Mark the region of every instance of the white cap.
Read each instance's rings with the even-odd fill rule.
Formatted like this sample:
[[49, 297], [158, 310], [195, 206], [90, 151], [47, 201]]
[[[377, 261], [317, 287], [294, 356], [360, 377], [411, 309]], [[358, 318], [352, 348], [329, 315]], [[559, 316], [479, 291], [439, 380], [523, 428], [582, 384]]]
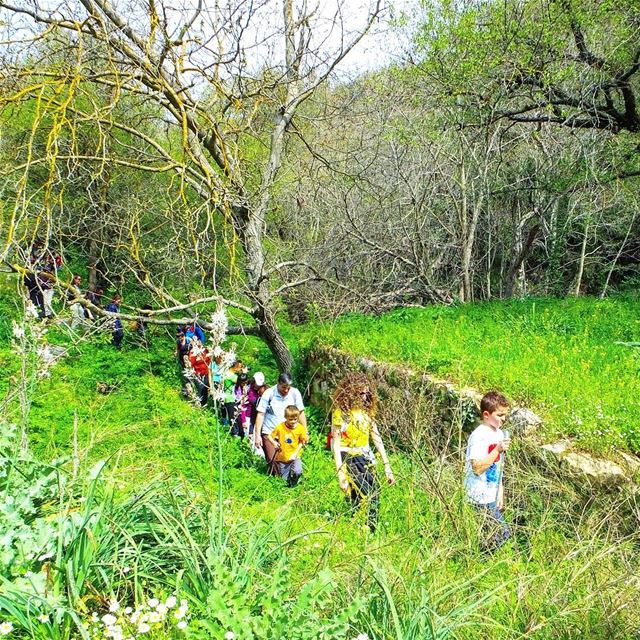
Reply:
[[261, 386], [264, 385], [265, 381], [265, 377], [263, 373], [261, 372], [256, 372], [253, 377], [254, 381], [257, 386]]

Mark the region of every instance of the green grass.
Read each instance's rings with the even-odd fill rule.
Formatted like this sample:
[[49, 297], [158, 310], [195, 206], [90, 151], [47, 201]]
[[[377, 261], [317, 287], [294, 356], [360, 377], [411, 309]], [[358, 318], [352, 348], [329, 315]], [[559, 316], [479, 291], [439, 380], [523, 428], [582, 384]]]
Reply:
[[[190, 601], [192, 637], [221, 637], [226, 630], [265, 640], [286, 637], [283, 615], [273, 619], [278, 634], [263, 624], [280, 607], [318, 638], [333, 625], [344, 630], [330, 639], [351, 640], [365, 631], [371, 640], [488, 639], [611, 637], [632, 638], [639, 599], [637, 586], [627, 577], [637, 572], [637, 534], [630, 525], [634, 502], [625, 496], [591, 496], [524, 464], [527, 452], [514, 447], [507, 476], [507, 518], [516, 524], [514, 541], [490, 560], [477, 553], [476, 522], [461, 493], [461, 459], [455, 455], [443, 460], [428, 449], [398, 451], [388, 439], [397, 485], [383, 487], [379, 531], [371, 536], [364, 528], [364, 514], [352, 517], [338, 488], [330, 454], [324, 450], [325, 416], [310, 409], [312, 444], [304, 453], [305, 475], [300, 486], [291, 490], [264, 473], [263, 463], [219, 425], [212, 412], [199, 410], [183, 399], [173, 362], [171, 337], [158, 330], [148, 351], [128, 341], [120, 353], [111, 348], [107, 337], [80, 343], [33, 388], [27, 426], [32, 449], [41, 460], [72, 454], [76, 419], [82, 477], [98, 460], [109, 459], [100, 487], [68, 489], [65, 507], [71, 521], [87, 523], [76, 531], [72, 548], [60, 543], [64, 562], [47, 570], [64, 599], [55, 601], [86, 620], [93, 609], [105, 614], [107, 600], [114, 596], [131, 605], [174, 590]], [[461, 313], [458, 337], [487, 317], [487, 307], [430, 310], [431, 320], [414, 310], [378, 319], [347, 318], [334, 329], [321, 328], [323, 340], [337, 340], [337, 330], [353, 329], [352, 350], [367, 340], [371, 355], [413, 363], [412, 333], [431, 322], [438, 328]], [[265, 347], [253, 339], [238, 341], [238, 352], [253, 370], [263, 369], [273, 381], [276, 370]], [[1, 620], [10, 605], [28, 613], [28, 597], [7, 591], [0, 598]], [[444, 357], [458, 344], [452, 336], [448, 353], [436, 338], [441, 351], [428, 350], [431, 367], [440, 374], [448, 373]], [[69, 345], [69, 339], [61, 329], [50, 328], [46, 340]], [[390, 347], [404, 339], [410, 344], [404, 355], [394, 356]], [[68, 638], [73, 626], [68, 618], [55, 637]], [[97, 381], [116, 386], [107, 396], [96, 391]], [[13, 402], [6, 417], [19, 418], [18, 406]], [[510, 326], [521, 322], [513, 304]], [[0, 353], [11, 359], [8, 343], [3, 343]], [[66, 591], [73, 580], [79, 596]], [[16, 589], [25, 582], [20, 575], [13, 580]], [[47, 505], [49, 522], [57, 505]], [[29, 567], [39, 577], [41, 566]]]
[[615, 343], [640, 341], [640, 300], [635, 296], [599, 300], [591, 298], [556, 300], [546, 299], [481, 303], [461, 306], [402, 309], [377, 317], [350, 315], [330, 325], [311, 325], [304, 328], [303, 344], [320, 342], [357, 354], [406, 365], [482, 390], [498, 387], [515, 402], [536, 409], [545, 419], [544, 431], [547, 438], [573, 437], [583, 448], [598, 451], [619, 448], [640, 452], [640, 349]]

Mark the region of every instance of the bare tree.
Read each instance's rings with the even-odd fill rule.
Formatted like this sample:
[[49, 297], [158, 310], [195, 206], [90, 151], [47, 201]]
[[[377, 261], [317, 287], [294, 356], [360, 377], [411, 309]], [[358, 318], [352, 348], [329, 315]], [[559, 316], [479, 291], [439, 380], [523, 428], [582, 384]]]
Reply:
[[[116, 168], [156, 175], [173, 174], [178, 197], [188, 212], [182, 235], [171, 237], [175, 250], [186, 244], [192, 254], [207, 253], [209, 261], [216, 261], [210, 238], [228, 225], [232, 241], [225, 243], [232, 260], [236, 240], [241, 250], [241, 274], [232, 297], [215, 290], [216, 298], [249, 314], [282, 368], [290, 369], [292, 357], [277, 328], [273, 281], [284, 266], [269, 257], [265, 244], [272, 194], [282, 162], [286, 138], [296, 111], [316, 91], [382, 12], [379, 0], [364, 8], [366, 15], [356, 30], [349, 32], [340, 1], [332, 14], [309, 8], [305, 0], [295, 5], [293, 0], [217, 3], [212, 7], [199, 0], [176, 7], [173, 2], [111, 2], [107, 0], [14, 3], [0, 0], [6, 24], [2, 104], [14, 106], [29, 101], [43, 110], [31, 120], [32, 133], [47, 128], [42, 156], [34, 157], [29, 147], [24, 161], [13, 168], [15, 191], [14, 206], [2, 258], [9, 256], [15, 241], [34, 234], [34, 221], [49, 228], [56, 215], [55, 199], [65, 165], [90, 164], [96, 174]], [[145, 239], [140, 230], [140, 216], [131, 218], [126, 250], [132, 272], [172, 308], [182, 304], [163, 287], [160, 278], [145, 266]], [[81, 153], [73, 138], [79, 123], [91, 123], [100, 135], [92, 151]], [[32, 63], [43, 55], [42, 41], [52, 50], [64, 52], [60, 64]], [[44, 172], [44, 185], [32, 184], [35, 170]], [[43, 189], [38, 212], [32, 200], [37, 189]], [[106, 101], [95, 98], [99, 90], [112, 96]], [[63, 130], [69, 142], [62, 145]], [[153, 106], [140, 116], [143, 106]], [[166, 136], [157, 135], [165, 127]]]

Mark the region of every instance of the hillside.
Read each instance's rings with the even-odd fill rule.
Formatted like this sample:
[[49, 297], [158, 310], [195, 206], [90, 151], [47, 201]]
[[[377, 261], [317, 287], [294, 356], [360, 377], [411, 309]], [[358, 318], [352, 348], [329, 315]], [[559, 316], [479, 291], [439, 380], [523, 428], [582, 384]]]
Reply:
[[640, 350], [620, 343], [640, 342], [640, 305], [637, 295], [598, 300], [592, 298], [534, 299], [489, 302], [466, 305], [402, 309], [377, 317], [353, 315], [345, 317], [330, 325], [313, 325], [306, 328], [304, 342], [319, 341], [355, 353], [391, 362], [400, 363], [479, 389], [499, 388], [515, 402], [536, 409], [544, 418], [545, 435], [549, 438], [572, 437], [585, 449], [598, 451], [619, 448], [640, 452]]
[[[50, 370], [50, 376], [29, 382], [28, 436], [36, 458], [43, 461], [74, 454], [74, 418], [80, 469], [76, 475], [70, 462], [59, 462], [65, 490], [55, 498], [36, 502], [36, 512], [25, 521], [53, 527], [51, 552], [5, 560], [6, 590], [0, 597], [0, 622], [11, 621], [15, 637], [79, 638], [81, 621], [87, 624], [87, 638], [104, 637], [103, 617], [115, 599], [121, 606], [142, 607], [151, 597], [185, 599], [188, 625], [184, 631], [165, 621], [150, 624], [149, 637], [237, 638], [294, 638], [423, 640], [427, 638], [512, 638], [633, 637], [639, 585], [628, 578], [638, 571], [632, 504], [627, 496], [593, 496], [527, 465], [525, 450], [514, 449], [507, 478], [508, 518], [514, 525], [515, 539], [491, 559], [478, 555], [475, 520], [460, 492], [460, 457], [433, 458], [427, 443], [413, 451], [398, 447], [386, 432], [398, 484], [383, 488], [379, 531], [369, 535], [362, 513], [351, 517], [338, 489], [329, 452], [324, 450], [325, 416], [310, 409], [312, 444], [306, 453], [303, 483], [292, 491], [265, 475], [262, 463], [220, 427], [212, 411], [197, 409], [182, 397], [172, 358], [173, 340], [162, 330], [155, 330], [148, 351], [128, 338], [121, 353], [114, 350], [104, 335], [71, 345], [63, 330], [52, 325], [40, 340], [67, 345], [70, 353]], [[395, 342], [380, 330], [393, 326], [397, 338], [410, 340], [411, 326], [425, 312], [406, 311], [382, 319], [356, 320], [370, 325], [366, 337], [372, 347]], [[238, 352], [253, 370], [262, 369], [272, 378], [275, 370], [264, 347], [252, 339], [238, 340]], [[15, 400], [5, 408], [4, 419], [20, 423], [20, 405]], [[3, 361], [16, 363], [10, 351], [10, 335], [4, 331]], [[109, 462], [95, 481], [90, 473], [101, 459]], [[113, 386], [106, 395], [96, 390], [99, 381]], [[64, 533], [55, 534], [55, 522], [65, 522]], [[36, 621], [36, 613], [49, 616], [50, 624]], [[474, 323], [460, 321], [459, 336]], [[341, 328], [355, 327], [356, 319], [346, 319]]]

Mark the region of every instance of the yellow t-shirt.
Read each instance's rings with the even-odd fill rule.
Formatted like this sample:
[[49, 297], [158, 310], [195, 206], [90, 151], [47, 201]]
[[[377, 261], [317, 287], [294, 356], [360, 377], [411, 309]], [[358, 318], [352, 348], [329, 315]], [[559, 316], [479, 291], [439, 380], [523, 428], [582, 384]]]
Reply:
[[287, 428], [285, 421], [276, 426], [270, 435], [275, 440], [280, 443], [280, 448], [277, 452], [276, 457], [276, 461], [281, 462], [289, 462], [291, 458], [301, 444], [308, 442], [308, 436], [306, 428], [299, 422], [293, 429]]
[[341, 447], [358, 448], [369, 446], [369, 437], [373, 421], [370, 415], [362, 409], [353, 409], [349, 412], [347, 421], [343, 416], [342, 409], [336, 409], [333, 413], [332, 425], [341, 429]]

